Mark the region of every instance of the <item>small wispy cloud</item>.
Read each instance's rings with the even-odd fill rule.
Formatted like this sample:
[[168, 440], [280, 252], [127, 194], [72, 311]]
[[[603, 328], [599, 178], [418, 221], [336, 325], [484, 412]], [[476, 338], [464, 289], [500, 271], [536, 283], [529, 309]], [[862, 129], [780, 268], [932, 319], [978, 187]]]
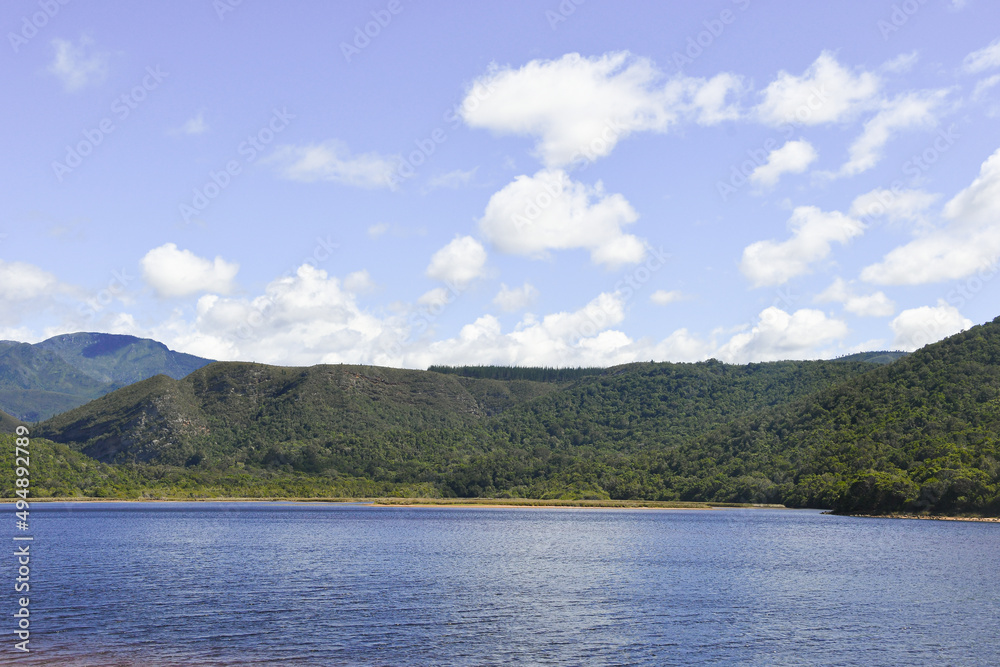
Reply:
[[428, 180], [428, 189], [447, 188], [455, 189], [467, 186], [472, 182], [478, 167], [471, 168], [473, 169], [463, 171], [458, 169], [442, 174], [433, 177]]
[[398, 157], [383, 156], [374, 152], [352, 155], [346, 144], [338, 140], [330, 140], [322, 143], [303, 146], [286, 145], [278, 147], [267, 161], [278, 164], [279, 173], [286, 179], [303, 182], [330, 181], [362, 188], [393, 188], [396, 184], [396, 168], [399, 162]]
[[76, 92], [90, 85], [94, 85], [102, 82], [106, 79], [109, 68], [108, 63], [109, 57], [107, 53], [97, 52], [93, 40], [83, 35], [76, 45], [70, 40], [55, 39], [51, 42], [55, 50], [55, 56], [53, 61], [49, 66], [48, 71], [62, 81], [64, 88], [67, 92]]
[[199, 111], [197, 115], [189, 119], [181, 126], [170, 131], [171, 134], [199, 135], [207, 132], [209, 128], [207, 123], [204, 118], [204, 111]]

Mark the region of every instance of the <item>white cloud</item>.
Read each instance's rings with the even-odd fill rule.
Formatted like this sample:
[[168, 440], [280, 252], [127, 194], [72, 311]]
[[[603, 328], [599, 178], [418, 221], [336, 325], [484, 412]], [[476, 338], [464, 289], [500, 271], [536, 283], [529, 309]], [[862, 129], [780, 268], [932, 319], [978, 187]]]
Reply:
[[989, 69], [1000, 67], [1000, 38], [991, 42], [988, 46], [968, 54], [963, 61], [963, 68], [966, 73], [977, 73]]
[[738, 120], [742, 115], [742, 111], [730, 98], [741, 93], [743, 89], [743, 82], [738, 76], [728, 73], [721, 73], [708, 80], [688, 78], [684, 82], [691, 95], [691, 105], [694, 112], [696, 122], [701, 125], [712, 125], [731, 120]]
[[210, 294], [198, 299], [195, 321], [174, 320], [163, 325], [156, 335], [173, 348], [222, 360], [248, 360], [286, 365], [311, 365], [319, 363], [377, 363], [387, 365], [399, 365], [398, 341], [405, 337], [405, 328], [398, 322], [377, 318], [360, 310], [353, 294], [335, 277], [331, 277], [324, 271], [303, 263], [294, 275], [279, 278], [268, 284], [263, 294], [253, 298], [231, 298]]
[[442, 174], [436, 175], [428, 180], [428, 187], [432, 188], [449, 188], [453, 189], [468, 186], [472, 181], [478, 168], [477, 166], [469, 170], [455, 170]]
[[906, 93], [882, 104], [879, 112], [865, 123], [863, 132], [849, 147], [849, 160], [840, 169], [839, 176], [852, 176], [872, 168], [883, 157], [883, 148], [897, 131], [921, 127], [931, 127], [937, 123], [936, 111], [947, 94], [944, 90]]
[[857, 295], [847, 282], [838, 277], [828, 288], [818, 295], [815, 300], [820, 303], [829, 302], [837, 302], [842, 303], [846, 311], [861, 316], [880, 317], [891, 316], [895, 311], [895, 304], [884, 293], [880, 291], [867, 295]]
[[501, 283], [501, 289], [493, 299], [493, 303], [506, 312], [512, 312], [525, 309], [532, 304], [538, 295], [538, 290], [526, 281], [522, 286], [513, 288], [508, 288], [506, 284]]
[[824, 212], [814, 206], [796, 207], [787, 223], [793, 235], [783, 243], [770, 240], [753, 243], [744, 249], [740, 269], [755, 287], [781, 284], [794, 277], [809, 272], [812, 264], [825, 258], [831, 252], [831, 244], [835, 242], [845, 244], [852, 238], [863, 233], [864, 225], [858, 221], [839, 212]]
[[422, 348], [412, 350], [407, 359], [408, 366], [424, 367], [433, 363], [458, 364], [502, 364], [536, 366], [605, 366], [632, 361], [636, 358], [633, 341], [621, 332], [608, 329], [624, 320], [624, 296], [619, 293], [602, 293], [578, 311], [553, 313], [539, 320], [528, 314], [510, 333], [503, 333], [499, 321], [493, 315], [485, 315], [463, 327], [457, 337], [433, 342]]
[[64, 289], [54, 275], [34, 265], [19, 261], [10, 261], [0, 260], [0, 300], [7, 301], [21, 301], [34, 300], [50, 296]]
[[944, 206], [943, 215], [949, 222], [946, 226], [927, 232], [910, 242], [887, 253], [880, 262], [864, 268], [861, 273], [861, 279], [875, 284], [916, 285], [960, 278], [993, 265], [1000, 254], [1000, 195], [1000, 149], [983, 162], [980, 173], [970, 186], [957, 194]]
[[469, 126], [493, 130], [498, 133], [537, 136], [536, 154], [547, 167], [562, 167], [581, 160], [589, 161], [608, 155], [619, 141], [635, 131], [663, 131], [684, 119], [710, 124], [737, 117], [740, 113], [726, 100], [741, 89], [741, 81], [731, 74], [721, 74], [709, 80], [678, 76], [667, 80], [651, 61], [623, 51], [587, 58], [573, 52], [557, 60], [533, 60], [519, 69], [493, 67], [473, 84], [460, 109], [461, 116]]
[[639, 216], [621, 194], [606, 195], [600, 182], [592, 187], [573, 181], [562, 170], [541, 170], [533, 176], [521, 175], [490, 198], [479, 226], [485, 237], [502, 252], [544, 258], [550, 250], [581, 248], [589, 249], [593, 262], [611, 267], [639, 262], [646, 256], [643, 242], [635, 236], [623, 233], [622, 227], [635, 221]]
[[718, 356], [721, 360], [733, 363], [745, 363], [753, 361], [770, 361], [820, 355], [819, 348], [845, 337], [848, 333], [848, 327], [843, 321], [827, 317], [822, 311], [811, 309], [801, 309], [790, 314], [776, 307], [769, 307], [760, 313], [759, 322], [748, 331], [736, 334], [718, 350]]
[[857, 74], [840, 65], [830, 52], [824, 51], [802, 76], [795, 76], [782, 70], [763, 92], [764, 99], [756, 109], [756, 114], [761, 121], [768, 125], [796, 124], [813, 125], [838, 122], [845, 120], [872, 106], [881, 84], [879, 78], [873, 73], [863, 71]]
[[943, 300], [939, 300], [936, 307], [926, 306], [902, 311], [890, 324], [895, 336], [894, 345], [899, 349], [914, 350], [964, 330], [972, 326], [972, 321], [962, 316], [955, 307], [947, 305]]
[[482, 276], [487, 258], [486, 250], [478, 241], [469, 236], [457, 237], [434, 254], [426, 271], [426, 275], [430, 278], [454, 284], [458, 286], [463, 286]]
[[205, 133], [209, 129], [207, 123], [204, 118], [204, 112], [200, 110], [197, 115], [189, 119], [172, 133], [177, 134], [196, 135]]
[[781, 147], [770, 152], [765, 163], [756, 168], [749, 177], [750, 182], [763, 186], [770, 187], [776, 185], [783, 173], [803, 173], [812, 162], [816, 160], [818, 156], [813, 146], [803, 138], [796, 141], [788, 141]]
[[885, 217], [891, 222], [910, 221], [920, 223], [925, 222], [926, 212], [941, 196], [937, 194], [929, 193], [918, 190], [902, 190], [875, 189], [856, 198], [852, 203], [849, 213], [852, 217], [864, 220]]
[[683, 294], [679, 291], [673, 290], [669, 291], [665, 290], [656, 290], [650, 297], [650, 301], [658, 305], [664, 306], [681, 300], [685, 298]]
[[75, 92], [88, 86], [100, 83], [106, 79], [108, 72], [108, 54], [94, 52], [94, 42], [86, 37], [82, 37], [76, 45], [70, 40], [55, 39], [51, 42], [55, 50], [55, 57], [47, 70], [59, 78], [67, 92]]
[[213, 260], [202, 258], [187, 250], [181, 250], [173, 243], [167, 243], [149, 251], [140, 261], [145, 281], [162, 297], [171, 297], [184, 296], [200, 292], [213, 292], [223, 294], [231, 292], [234, 287], [233, 280], [239, 269], [238, 263], [226, 261], [218, 256]]
[[400, 158], [393, 156], [383, 156], [373, 152], [353, 156], [346, 145], [340, 140], [330, 140], [319, 144], [300, 146], [282, 145], [266, 161], [278, 164], [279, 173], [286, 179], [305, 182], [328, 181], [363, 188], [393, 188], [397, 184], [396, 169]]

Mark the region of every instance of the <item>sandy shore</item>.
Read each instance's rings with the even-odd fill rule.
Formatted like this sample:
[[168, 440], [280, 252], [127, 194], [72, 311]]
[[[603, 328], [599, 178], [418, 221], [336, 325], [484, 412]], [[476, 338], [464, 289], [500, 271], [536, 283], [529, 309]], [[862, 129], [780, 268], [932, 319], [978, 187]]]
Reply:
[[884, 514], [880, 515], [858, 514], [848, 516], [860, 518], [879, 518], [900, 519], [923, 520], [948, 521], [983, 522], [1000, 523], [1000, 518], [994, 517], [977, 517], [955, 516], [931, 515], [903, 514]]
[[[327, 503], [348, 504], [363, 504], [375, 507], [474, 508], [567, 508], [704, 510], [734, 508], [760, 508], [785, 509], [780, 505], [753, 505], [747, 504], [656, 501], [599, 500], [567, 500], [471, 498], [299, 498], [279, 497], [257, 498], [146, 498], [124, 499], [88, 498], [29, 498], [30, 503], [64, 502], [69, 503], [156, 503], [167, 502], [222, 503], [280, 502], [304, 504]], [[16, 499], [0, 499], [0, 504], [13, 504]]]

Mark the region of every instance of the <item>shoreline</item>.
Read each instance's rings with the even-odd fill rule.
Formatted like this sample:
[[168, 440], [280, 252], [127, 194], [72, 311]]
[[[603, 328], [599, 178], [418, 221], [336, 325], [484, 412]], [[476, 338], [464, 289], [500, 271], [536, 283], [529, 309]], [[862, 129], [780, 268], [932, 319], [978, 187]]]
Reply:
[[1000, 523], [1000, 517], [953, 516], [943, 515], [931, 515], [890, 513], [892, 514], [848, 514], [839, 516], [849, 516], [857, 518], [871, 518], [894, 519], [917, 520], [950, 521], [993, 523]]
[[[200, 503], [273, 503], [280, 502], [301, 504], [318, 503], [341, 504], [361, 504], [373, 507], [392, 508], [485, 508], [502, 509], [518, 508], [619, 509], [704, 510], [733, 509], [789, 509], [781, 505], [726, 503], [711, 503], [676, 501], [596, 500], [465, 498], [334, 498], [273, 497], [253, 498], [246, 497], [180, 498], [114, 498], [77, 497], [73, 498], [29, 498], [28, 503], [72, 503], [77, 504], [100, 503], [173, 503], [177, 502]], [[0, 499], [0, 504], [12, 504], [18, 499]]]

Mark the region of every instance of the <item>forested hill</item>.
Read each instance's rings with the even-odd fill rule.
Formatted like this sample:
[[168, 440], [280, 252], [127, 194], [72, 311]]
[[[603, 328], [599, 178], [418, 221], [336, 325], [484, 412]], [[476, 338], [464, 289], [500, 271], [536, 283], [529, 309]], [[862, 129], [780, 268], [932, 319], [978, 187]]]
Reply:
[[643, 363], [615, 367], [568, 382], [472, 378], [457, 374], [342, 365], [288, 368], [246, 363], [215, 362], [179, 380], [157, 375], [41, 423], [33, 434], [66, 444], [100, 461], [223, 469], [232, 466], [339, 475], [400, 483], [432, 483], [442, 494], [461, 495], [489, 493], [544, 494], [568, 487], [606, 495], [616, 490], [585, 479], [568, 483], [559, 476], [577, 464], [614, 457], [613, 466], [629, 466], [620, 453], [660, 449], [706, 432], [746, 413], [800, 397], [871, 370], [871, 364], [831, 362], [781, 362], [735, 367], [713, 361], [693, 364]]
[[[791, 504], [834, 507], [843, 512], [919, 511], [1000, 513], [1000, 317], [993, 322], [972, 328], [858, 378], [759, 415], [748, 416], [704, 438], [684, 451], [688, 456], [683, 470], [704, 480], [711, 477], [742, 480], [742, 486], [755, 485], [761, 497]], [[718, 496], [719, 490], [713, 484], [702, 484], [696, 496]]]
[[[133, 495], [153, 486], [192, 495], [334, 495], [355, 492], [464, 496], [772, 502], [859, 512], [912, 511], [998, 513], [1000, 406], [1000, 318], [910, 354], [876, 353], [841, 360], [730, 365], [712, 361], [690, 364], [640, 363], [562, 376], [550, 369], [451, 369], [415, 371], [358, 366], [277, 367], [239, 363], [213, 363], [178, 381], [161, 375], [125, 388], [38, 425], [33, 434], [67, 444], [69, 448], [54, 450], [53, 471], [80, 469], [79, 452], [107, 463], [101, 494]], [[58, 493], [88, 492], [68, 471], [48, 488]]]

